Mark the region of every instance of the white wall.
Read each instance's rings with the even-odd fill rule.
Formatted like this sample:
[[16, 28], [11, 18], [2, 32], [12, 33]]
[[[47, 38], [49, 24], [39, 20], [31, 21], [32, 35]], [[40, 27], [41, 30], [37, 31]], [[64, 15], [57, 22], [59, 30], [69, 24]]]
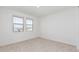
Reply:
[[78, 45], [79, 47], [79, 36], [78, 38], [79, 34], [78, 35], [79, 31], [79, 30], [76, 30], [79, 28], [78, 23], [79, 23], [79, 19], [76, 17], [78, 16], [77, 13], [78, 12], [77, 7], [72, 7], [72, 8], [65, 10], [62, 11], [53, 15], [54, 14], [41, 18], [40, 21], [41, 19], [40, 23], [40, 27], [41, 31], [40, 36], [44, 38], [53, 40], [62, 42], [74, 45]]
[[13, 15], [25, 17], [30, 15], [27, 15], [16, 11], [10, 10], [4, 8], [0, 8], [0, 45], [4, 45], [17, 42], [20, 41], [26, 40], [37, 37], [38, 35], [37, 30], [38, 32], [38, 20], [34, 17], [32, 16], [30, 17], [33, 17], [33, 24], [34, 22], [33, 28], [33, 32], [13, 32], [12, 25], [12, 17]]

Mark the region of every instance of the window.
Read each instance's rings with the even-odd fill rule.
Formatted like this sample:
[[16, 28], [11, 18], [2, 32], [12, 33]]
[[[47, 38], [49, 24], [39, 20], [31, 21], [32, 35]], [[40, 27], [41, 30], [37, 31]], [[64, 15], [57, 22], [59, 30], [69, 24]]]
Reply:
[[22, 17], [13, 16], [13, 31], [16, 32], [23, 32], [24, 28], [24, 22]]
[[31, 18], [27, 18], [26, 21], [26, 31], [32, 31], [33, 23], [33, 22]]

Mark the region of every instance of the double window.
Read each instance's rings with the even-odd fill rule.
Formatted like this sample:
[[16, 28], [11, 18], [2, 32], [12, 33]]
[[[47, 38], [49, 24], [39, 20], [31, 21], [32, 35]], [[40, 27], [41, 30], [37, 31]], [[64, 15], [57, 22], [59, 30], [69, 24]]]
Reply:
[[[17, 17], [17, 16], [13, 16], [13, 30], [14, 32], [32, 31], [32, 24], [33, 24], [33, 22], [31, 18], [26, 18], [25, 20], [24, 19], [23, 17]], [[25, 22], [24, 22], [25, 21]]]

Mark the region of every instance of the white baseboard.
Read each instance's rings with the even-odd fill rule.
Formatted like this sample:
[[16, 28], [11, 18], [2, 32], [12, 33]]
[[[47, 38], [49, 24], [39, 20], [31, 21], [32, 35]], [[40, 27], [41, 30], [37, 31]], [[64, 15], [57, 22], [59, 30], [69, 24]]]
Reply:
[[65, 44], [70, 45], [77, 47], [77, 46], [71, 43], [69, 43], [67, 42], [62, 40], [62, 41], [55, 39], [57, 40], [45, 37], [39, 37], [43, 39], [52, 40], [58, 42]]
[[[26, 39], [24, 39], [19, 41], [8, 43], [1, 45], [0, 46], [1, 47], [8, 45], [14, 44], [25, 41]], [[36, 37], [28, 39], [27, 40], [38, 39], [44, 39], [51, 40], [53, 40], [52, 39], [45, 37]], [[66, 42], [55, 40], [52, 41], [54, 41], [59, 42], [64, 44], [71, 45], [77, 47], [74, 45]], [[77, 49], [79, 50], [79, 46]]]
[[40, 38], [38, 37], [32, 37], [34, 38], [26, 39], [26, 38], [22, 40], [10, 42], [10, 43], [1, 44], [0, 47], [2, 47], [8, 45], [14, 44], [25, 41], [26, 40], [30, 40]]

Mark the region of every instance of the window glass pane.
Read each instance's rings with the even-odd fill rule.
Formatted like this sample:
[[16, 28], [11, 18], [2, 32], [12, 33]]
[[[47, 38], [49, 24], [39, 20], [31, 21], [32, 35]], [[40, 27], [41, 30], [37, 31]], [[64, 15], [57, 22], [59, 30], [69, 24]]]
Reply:
[[13, 23], [18, 23], [23, 24], [23, 18], [19, 17], [13, 17]]
[[27, 31], [32, 31], [32, 28], [28, 28]]
[[26, 26], [27, 28], [30, 27], [32, 28], [32, 25], [28, 25], [28, 23]]
[[23, 25], [20, 25], [14, 24], [14, 32], [22, 32], [23, 30]]
[[32, 24], [32, 20], [26, 20], [26, 24]]
[[26, 29], [27, 33], [28, 31], [32, 31], [33, 22], [32, 18], [26, 18]]

